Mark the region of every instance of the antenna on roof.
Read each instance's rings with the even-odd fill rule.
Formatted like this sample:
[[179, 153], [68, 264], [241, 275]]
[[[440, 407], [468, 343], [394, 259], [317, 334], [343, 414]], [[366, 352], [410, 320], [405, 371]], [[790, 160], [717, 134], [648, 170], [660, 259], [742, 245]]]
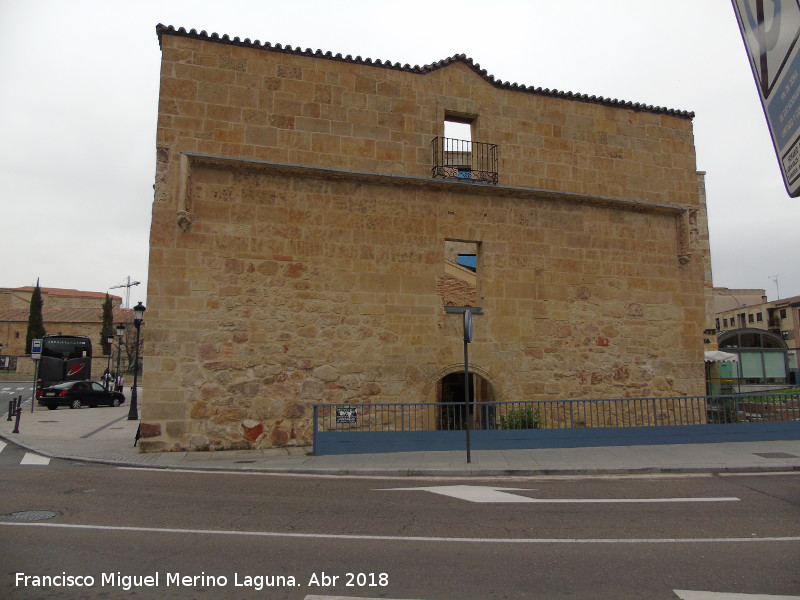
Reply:
[[139, 281], [132, 282], [130, 275], [127, 278], [127, 283], [122, 283], [122, 284], [110, 287], [109, 289], [126, 288], [126, 296], [125, 307], [128, 308], [130, 307], [130, 288], [134, 286], [140, 285]]

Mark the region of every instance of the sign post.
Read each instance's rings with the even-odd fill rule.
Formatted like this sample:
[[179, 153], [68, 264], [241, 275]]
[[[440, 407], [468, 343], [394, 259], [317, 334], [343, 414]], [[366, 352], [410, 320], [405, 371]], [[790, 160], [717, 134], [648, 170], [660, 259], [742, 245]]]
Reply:
[[471, 343], [473, 335], [472, 314], [467, 306], [464, 313], [463, 335], [464, 343], [464, 392], [466, 445], [467, 464], [471, 463], [471, 445], [470, 434], [471, 426], [469, 408], [469, 377], [468, 344]]
[[38, 379], [39, 362], [41, 358], [42, 350], [42, 339], [33, 339], [31, 343], [31, 359], [34, 361], [35, 365], [34, 377], [32, 389], [31, 408], [31, 413], [33, 413], [36, 401], [36, 386]]
[[762, 103], [763, 108], [787, 191], [792, 198], [800, 195], [800, 7], [796, 0], [732, 0], [733, 5]]

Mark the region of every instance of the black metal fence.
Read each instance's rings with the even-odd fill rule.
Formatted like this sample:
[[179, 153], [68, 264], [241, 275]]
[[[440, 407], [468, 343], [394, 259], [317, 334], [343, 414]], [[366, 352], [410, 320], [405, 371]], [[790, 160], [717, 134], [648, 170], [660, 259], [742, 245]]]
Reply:
[[494, 184], [498, 183], [498, 166], [497, 145], [493, 144], [441, 137], [437, 137], [432, 140], [432, 177], [441, 177], [474, 181], [485, 182]]
[[[800, 393], [777, 394], [641, 398], [590, 400], [565, 400], [522, 402], [473, 402], [469, 408], [469, 426], [476, 430], [614, 428], [699, 425], [725, 423], [800, 421]], [[465, 404], [451, 403], [410, 403], [314, 405], [314, 432], [342, 431], [397, 432], [463, 430], [467, 424]]]

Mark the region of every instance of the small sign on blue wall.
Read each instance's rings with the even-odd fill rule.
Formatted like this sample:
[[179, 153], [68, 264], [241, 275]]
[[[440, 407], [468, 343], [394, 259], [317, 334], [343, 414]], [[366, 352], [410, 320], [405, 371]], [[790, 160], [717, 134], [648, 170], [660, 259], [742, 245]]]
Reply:
[[353, 407], [346, 408], [336, 408], [336, 424], [357, 424], [357, 408]]

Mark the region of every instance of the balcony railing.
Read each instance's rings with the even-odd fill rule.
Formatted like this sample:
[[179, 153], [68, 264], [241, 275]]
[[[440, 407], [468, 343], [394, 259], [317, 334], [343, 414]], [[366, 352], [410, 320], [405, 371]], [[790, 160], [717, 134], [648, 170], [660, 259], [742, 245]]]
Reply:
[[497, 160], [497, 145], [493, 144], [441, 137], [437, 137], [432, 140], [432, 155], [433, 161], [432, 176], [496, 184], [498, 183]]

